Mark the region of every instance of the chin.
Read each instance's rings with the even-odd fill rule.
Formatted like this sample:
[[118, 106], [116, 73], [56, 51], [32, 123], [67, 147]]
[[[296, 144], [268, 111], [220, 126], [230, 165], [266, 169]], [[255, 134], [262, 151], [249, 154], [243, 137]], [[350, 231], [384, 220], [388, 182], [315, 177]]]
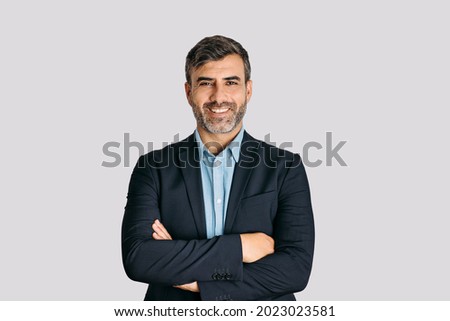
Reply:
[[214, 134], [226, 134], [231, 132], [237, 127], [235, 126], [231, 126], [233, 127], [227, 127], [223, 128], [223, 127], [219, 128], [215, 127], [213, 128], [209, 127], [205, 129], [209, 130], [207, 131]]

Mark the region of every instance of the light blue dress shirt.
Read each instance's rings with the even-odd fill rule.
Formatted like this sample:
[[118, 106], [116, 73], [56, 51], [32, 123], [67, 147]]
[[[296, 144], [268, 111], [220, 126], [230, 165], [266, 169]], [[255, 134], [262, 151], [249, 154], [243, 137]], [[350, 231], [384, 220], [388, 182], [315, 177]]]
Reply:
[[223, 235], [227, 208], [235, 165], [239, 160], [240, 148], [244, 131], [243, 126], [240, 131], [234, 139], [222, 152], [215, 156], [209, 152], [207, 148], [203, 143], [197, 130], [195, 130], [195, 138], [199, 147], [199, 156], [201, 172], [203, 193], [207, 234], [207, 238], [211, 238], [219, 235]]

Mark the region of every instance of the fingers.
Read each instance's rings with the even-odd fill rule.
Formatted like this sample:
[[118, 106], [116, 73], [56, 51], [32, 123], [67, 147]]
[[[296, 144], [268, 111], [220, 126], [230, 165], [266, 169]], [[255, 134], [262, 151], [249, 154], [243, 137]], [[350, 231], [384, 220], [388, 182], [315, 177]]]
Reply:
[[152, 228], [154, 232], [152, 235], [153, 238], [157, 240], [172, 240], [172, 238], [171, 236], [160, 221], [157, 218], [152, 225]]
[[152, 235], [153, 239], [158, 240], [164, 240], [166, 239], [155, 232], [153, 232]]
[[194, 282], [186, 284], [180, 285], [174, 285], [174, 287], [185, 291], [198, 292], [199, 292], [199, 289], [198, 284], [195, 280]]
[[273, 238], [261, 232], [254, 233], [245, 233], [240, 235], [241, 239], [243, 260], [244, 263], [252, 263], [270, 254], [274, 254], [274, 242]]
[[171, 236], [166, 229], [162, 223], [157, 219], [158, 220], [155, 220], [154, 224], [156, 228], [155, 232], [156, 232], [160, 235], [164, 237], [164, 239], [172, 240], [172, 238]]

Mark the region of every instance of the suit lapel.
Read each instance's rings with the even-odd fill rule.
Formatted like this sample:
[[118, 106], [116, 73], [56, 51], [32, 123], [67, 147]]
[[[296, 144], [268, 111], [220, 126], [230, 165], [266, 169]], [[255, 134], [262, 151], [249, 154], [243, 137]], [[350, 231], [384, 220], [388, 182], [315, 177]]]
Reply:
[[247, 185], [253, 169], [261, 160], [259, 159], [260, 155], [258, 152], [259, 145], [260, 143], [253, 138], [245, 131], [241, 146], [239, 161], [235, 168], [233, 176], [232, 184], [229, 198], [224, 231], [225, 234], [230, 234], [240, 203], [240, 201]]
[[200, 239], [206, 239], [206, 227], [204, 207], [203, 193], [201, 175], [197, 145], [195, 141], [194, 134], [192, 134], [180, 145], [179, 154], [179, 167], [182, 173], [193, 216], [195, 221], [198, 235]]

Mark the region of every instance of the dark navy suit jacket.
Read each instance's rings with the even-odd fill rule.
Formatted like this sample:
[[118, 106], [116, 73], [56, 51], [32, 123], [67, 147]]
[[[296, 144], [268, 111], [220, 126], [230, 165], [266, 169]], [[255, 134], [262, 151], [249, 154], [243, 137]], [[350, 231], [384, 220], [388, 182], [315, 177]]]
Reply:
[[[133, 280], [149, 284], [145, 300], [295, 300], [293, 293], [303, 290], [307, 284], [312, 266], [314, 243], [314, 226], [309, 187], [305, 171], [299, 155], [280, 149], [255, 139], [245, 132], [242, 143], [239, 162], [235, 168], [226, 216], [224, 235], [207, 239], [200, 167], [197, 145], [193, 134], [186, 139], [140, 157], [131, 177], [122, 228], [122, 246], [123, 262], [127, 275]], [[275, 253], [250, 264], [242, 264], [242, 251], [239, 233], [264, 232], [275, 239]], [[152, 222], [158, 218], [174, 239], [169, 241], [152, 239]], [[198, 281], [200, 294], [174, 288], [173, 285], [188, 283]]]

